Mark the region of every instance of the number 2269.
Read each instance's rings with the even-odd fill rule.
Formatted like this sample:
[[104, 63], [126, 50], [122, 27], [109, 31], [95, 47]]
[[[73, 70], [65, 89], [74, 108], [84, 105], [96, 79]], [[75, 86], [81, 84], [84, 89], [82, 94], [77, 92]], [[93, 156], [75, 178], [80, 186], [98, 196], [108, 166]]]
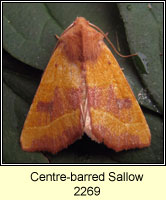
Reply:
[[85, 186], [81, 187], [75, 186], [77, 187], [73, 187], [75, 188], [73, 189], [77, 191], [74, 193], [74, 196], [90, 196], [95, 195], [96, 196], [100, 195], [100, 188], [98, 187], [83, 187]]

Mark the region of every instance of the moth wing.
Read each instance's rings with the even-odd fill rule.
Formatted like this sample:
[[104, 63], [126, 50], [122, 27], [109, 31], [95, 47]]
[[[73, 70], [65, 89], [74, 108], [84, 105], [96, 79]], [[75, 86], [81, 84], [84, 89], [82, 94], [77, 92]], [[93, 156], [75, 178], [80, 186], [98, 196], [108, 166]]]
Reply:
[[109, 49], [103, 42], [101, 46], [102, 50], [96, 62], [87, 62], [86, 67], [88, 95], [88, 104], [87, 123], [90, 127], [88, 134], [92, 139], [98, 142], [103, 142], [106, 146], [115, 150], [116, 151], [120, 151], [125, 149], [138, 148], [142, 148], [150, 145], [151, 137], [150, 131], [144, 116], [138, 103], [119, 65]]
[[49, 62], [41, 80], [40, 84], [38, 88], [23, 128], [21, 135], [20, 141], [23, 149], [27, 151], [46, 151], [50, 152], [55, 153], [65, 148], [72, 143], [77, 139], [80, 138], [83, 133], [82, 123], [81, 123], [80, 100], [81, 70], [79, 65], [74, 64], [70, 64], [62, 52], [60, 44], [55, 50]]

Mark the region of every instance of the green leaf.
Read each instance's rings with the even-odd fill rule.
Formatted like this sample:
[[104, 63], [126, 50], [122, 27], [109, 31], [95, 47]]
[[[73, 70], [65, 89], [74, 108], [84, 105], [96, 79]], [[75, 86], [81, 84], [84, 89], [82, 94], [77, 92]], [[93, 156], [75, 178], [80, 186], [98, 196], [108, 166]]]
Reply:
[[132, 57], [134, 61], [136, 67], [140, 74], [148, 74], [148, 70], [147, 66], [148, 64], [147, 57], [143, 54], [140, 52], [138, 52], [137, 55]]
[[140, 52], [147, 56], [148, 62], [148, 71], [149, 71], [148, 75], [140, 73], [140, 76], [145, 88], [147, 89], [151, 98], [158, 108], [159, 112], [163, 113], [163, 63], [160, 55], [163, 51], [163, 34], [162, 36], [163, 30], [163, 3], [153, 3], [149, 5], [149, 3], [121, 3], [117, 5], [119, 5], [120, 13], [123, 19], [126, 31], [127, 39], [132, 53]]
[[[20, 129], [22, 126], [24, 121], [23, 121], [28, 110], [29, 106], [18, 96], [4, 83], [3, 84], [3, 92], [4, 90], [3, 97], [3, 163], [7, 164], [12, 163], [48, 163], [48, 162], [47, 158], [40, 153], [30, 153], [22, 151], [19, 141], [21, 129]], [[21, 107], [22, 109], [19, 108]]]
[[34, 66], [40, 69], [44, 69], [49, 59], [51, 53], [55, 44], [55, 40], [54, 35], [55, 33], [59, 34], [62, 30], [55, 22], [52, 18], [47, 11], [46, 7], [41, 3], [3, 3], [3, 22], [4, 48], [13, 55], [20, 60], [32, 66]]
[[[118, 8], [116, 4], [98, 3], [12, 3], [3, 3], [3, 44], [5, 49], [9, 54], [4, 54], [3, 78], [7, 86], [4, 91], [9, 89], [16, 97], [15, 102], [20, 105], [20, 98], [27, 106], [26, 101], [30, 105], [40, 80], [42, 71], [46, 66], [48, 61], [55, 46], [56, 40], [54, 34], [60, 35], [63, 31], [68, 26], [74, 21], [77, 16], [83, 16], [91, 22], [99, 27], [105, 32], [109, 32], [109, 38], [118, 48], [122, 54], [130, 54], [123, 22], [120, 17]], [[132, 150], [116, 153], [102, 144], [98, 144], [92, 141], [86, 136], [79, 140], [69, 147], [55, 155], [44, 153], [51, 163], [162, 163], [163, 140], [162, 135], [162, 120], [160, 115], [156, 113], [158, 106], [155, 95], [151, 97], [151, 89], [142, 81], [144, 77], [137, 71], [132, 59], [125, 59], [118, 56], [112, 51], [118, 61], [135, 94], [136, 97], [145, 108], [148, 121], [152, 134], [152, 143], [151, 147], [139, 150]], [[17, 106], [16, 112], [10, 112], [10, 116], [6, 116], [3, 123], [11, 123], [9, 118], [14, 118], [16, 114], [20, 116], [21, 123], [12, 125], [19, 127], [15, 131], [19, 136], [28, 110], [28, 105], [26, 110], [23, 108], [26, 106]], [[29, 163], [33, 154], [41, 156], [43, 154], [27, 153], [21, 150], [23, 156], [19, 158], [19, 162], [25, 162]], [[16, 143], [20, 149], [19, 141], [19, 137], [12, 140], [14, 144]], [[8, 155], [4, 154], [5, 162], [12, 162]], [[11, 99], [10, 93], [6, 92], [6, 98]], [[4, 132], [8, 132], [7, 124], [4, 128]], [[138, 52], [131, 49], [132, 54]], [[148, 57], [147, 53], [139, 51]], [[14, 156], [19, 157], [19, 153]], [[25, 113], [21, 117], [21, 113]], [[150, 71], [149, 66], [148, 64], [148, 70]]]
[[[122, 22], [119, 17], [118, 8], [117, 10], [116, 4], [94, 3], [64, 3], [49, 3], [45, 4], [41, 3], [26, 3], [22, 4], [18, 3], [4, 3], [3, 9], [4, 19], [4, 25], [3, 29], [4, 41], [3, 40], [4, 47], [9, 53], [21, 61], [25, 63], [35, 67], [39, 69], [43, 69], [46, 67], [47, 63], [55, 45], [55, 40], [54, 35], [62, 33], [64, 29], [72, 23], [77, 16], [83, 16], [93, 23], [98, 25], [104, 31], [109, 33], [110, 39], [116, 43], [119, 41], [120, 47], [122, 52], [126, 52], [128, 55], [128, 51], [127, 44], [125, 38], [124, 30]], [[132, 63], [130, 59], [125, 59], [121, 58], [115, 54], [115, 56], [124, 70], [124, 72], [135, 94], [137, 99], [142, 87], [140, 80], [136, 73]], [[157, 110], [156, 109], [151, 100], [148, 100], [149, 103], [141, 101], [142, 105], [153, 110]], [[98, 15], [94, 15], [95, 12], [98, 12]], [[22, 36], [23, 39], [19, 38]], [[70, 13], [70, 16], [67, 14]]]

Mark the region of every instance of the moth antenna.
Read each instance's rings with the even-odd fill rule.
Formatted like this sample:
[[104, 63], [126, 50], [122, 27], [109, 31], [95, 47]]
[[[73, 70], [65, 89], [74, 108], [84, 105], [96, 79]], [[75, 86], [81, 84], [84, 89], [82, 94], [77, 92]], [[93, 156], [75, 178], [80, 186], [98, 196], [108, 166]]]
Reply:
[[109, 33], [108, 32], [104, 34], [106, 35], [107, 37]]
[[108, 36], [107, 38], [108, 33], [105, 34], [100, 28], [95, 25], [91, 23], [88, 24], [93, 27], [99, 31], [104, 37], [108, 42], [116, 53], [121, 57], [126, 58], [130, 57], [137, 56], [137, 52], [136, 54], [124, 55], [123, 55], [117, 51], [117, 50], [113, 44], [109, 39]]
[[55, 35], [55, 36], [58, 41], [60, 37], [57, 35]]
[[58, 39], [58, 42], [57, 42], [55, 47], [53, 51], [53, 53], [58, 46], [59, 44], [59, 40], [60, 38], [63, 34], [64, 36], [64, 32], [65, 34], [69, 29], [73, 27], [75, 23], [73, 22], [72, 24], [67, 27], [61, 35], [61, 36], [59, 36], [57, 35], [54, 36]]
[[63, 35], [76, 24], [75, 23], [74, 21], [72, 24], [67, 27], [61, 35], [62, 36]]

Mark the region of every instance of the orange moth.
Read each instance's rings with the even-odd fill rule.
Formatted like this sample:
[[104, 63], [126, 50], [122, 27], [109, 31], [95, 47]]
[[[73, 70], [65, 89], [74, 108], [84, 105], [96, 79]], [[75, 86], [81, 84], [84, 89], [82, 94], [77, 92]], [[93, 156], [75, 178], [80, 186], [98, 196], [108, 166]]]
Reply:
[[68, 27], [58, 39], [58, 42], [44, 73], [33, 101], [22, 131], [20, 140], [23, 151], [47, 151], [54, 154], [67, 147], [81, 137], [84, 132], [92, 139], [99, 143], [103, 143], [109, 148], [119, 151], [136, 148], [141, 148], [149, 146], [151, 141], [151, 136], [149, 128], [139, 105], [118, 63], [107, 46], [105, 44], [103, 39], [107, 37], [98, 27], [90, 23], [82, 17], [77, 17], [75, 21]]

